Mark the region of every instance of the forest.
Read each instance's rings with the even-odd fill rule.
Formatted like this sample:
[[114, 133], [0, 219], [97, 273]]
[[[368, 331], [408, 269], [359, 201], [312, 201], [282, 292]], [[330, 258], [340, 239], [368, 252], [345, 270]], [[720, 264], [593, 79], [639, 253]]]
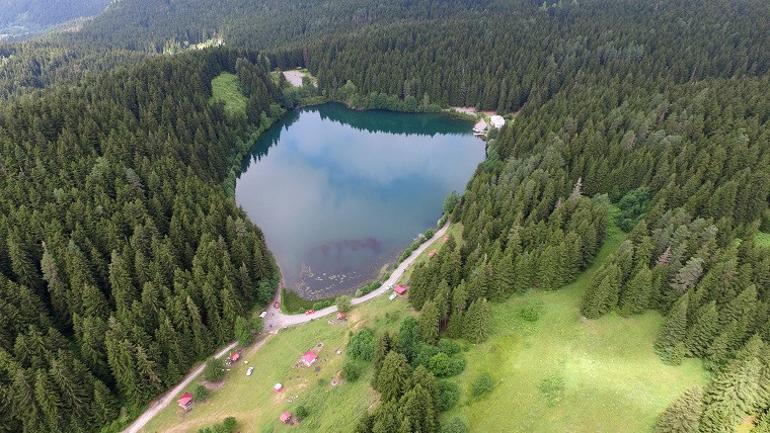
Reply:
[[[749, 418], [752, 433], [770, 432], [770, 250], [756, 238], [770, 229], [770, 4], [762, 0], [688, 1], [408, 2], [330, 1], [315, 9], [310, 2], [230, 2], [216, 9], [208, 1], [142, 2], [123, 0], [76, 34], [57, 40], [45, 39], [0, 46], [0, 127], [0, 216], [0, 431], [94, 431], [117, 417], [121, 406], [136, 409], [176, 381], [192, 363], [232, 337], [234, 321], [271, 299], [278, 273], [261, 234], [229, 197], [225, 186], [250, 134], [295, 104], [268, 75], [273, 68], [306, 67], [319, 81], [319, 95], [359, 106], [416, 110], [465, 105], [515, 115], [515, 121], [489, 138], [486, 155], [450, 216], [463, 226], [462, 243], [450, 239], [435, 259], [413, 270], [408, 302], [421, 315], [404, 326], [404, 336], [380, 335], [376, 344], [374, 387], [383, 397], [381, 406], [361, 418], [357, 433], [464, 431], [438, 422], [435, 377], [418, 360], [414, 347], [438, 346], [445, 337], [479, 344], [487, 338], [489, 304], [532, 290], [558, 290], [592, 264], [613, 217], [627, 238], [595, 275], [583, 297], [580, 312], [587, 321], [611, 314], [633, 316], [653, 309], [666, 317], [653, 348], [666, 364], [699, 357], [711, 374], [707, 385], [688, 390], [662, 413], [654, 429], [657, 433], [727, 433]], [[211, 80], [223, 70], [236, 74], [249, 100], [248, 116], [228, 116], [221, 104], [209, 104]], [[197, 42], [221, 35], [227, 47], [162, 56], [167, 41]]]
[[0, 260], [0, 424], [4, 432], [88, 432], [117, 418], [121, 407], [137, 408], [181, 378], [193, 362], [207, 357], [214, 348], [233, 339], [236, 320], [249, 316], [250, 307], [271, 300], [278, 280], [276, 267], [260, 233], [221, 186], [245, 150], [237, 145], [251, 129], [246, 118], [228, 118], [221, 103], [210, 105], [207, 96], [212, 77], [225, 70], [239, 74], [241, 82], [259, 104], [251, 109], [274, 116], [282, 98], [258, 58], [255, 65], [231, 50], [205, 54], [159, 59], [105, 75], [75, 88], [59, 88], [43, 95], [4, 105], [0, 114], [1, 181]]

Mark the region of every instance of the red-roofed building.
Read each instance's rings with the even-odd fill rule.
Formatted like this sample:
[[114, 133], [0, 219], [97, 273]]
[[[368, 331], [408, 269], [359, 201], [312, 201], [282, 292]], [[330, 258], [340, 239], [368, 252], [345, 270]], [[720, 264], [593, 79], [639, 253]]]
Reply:
[[285, 424], [290, 424], [293, 416], [291, 412], [287, 411], [284, 411], [280, 416], [280, 421]]
[[305, 353], [301, 359], [302, 362], [305, 366], [310, 367], [317, 359], [317, 355], [314, 351], [309, 351]]
[[397, 285], [394, 290], [394, 291], [397, 295], [402, 296], [408, 291], [408, 286], [401, 285]]
[[178, 403], [179, 407], [180, 407], [186, 411], [190, 410], [192, 406], [193, 398], [192, 394], [188, 392], [186, 392], [178, 399]]
[[336, 318], [338, 321], [342, 321], [346, 320], [346, 313], [342, 312], [337, 312]]
[[238, 352], [234, 352], [230, 355], [229, 359], [231, 363], [233, 363], [237, 362], [240, 358], [240, 353]]

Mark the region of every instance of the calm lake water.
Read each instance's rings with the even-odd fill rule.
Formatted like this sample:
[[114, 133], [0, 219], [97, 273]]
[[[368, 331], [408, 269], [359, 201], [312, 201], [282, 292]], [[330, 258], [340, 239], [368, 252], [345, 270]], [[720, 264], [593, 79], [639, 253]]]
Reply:
[[475, 168], [484, 159], [485, 143], [472, 135], [472, 123], [437, 114], [414, 114], [379, 111], [358, 112], [337, 104], [325, 104], [290, 113], [277, 123], [256, 142], [236, 184], [236, 200], [249, 216], [264, 232], [268, 246], [275, 255], [282, 270], [286, 286], [309, 298], [353, 293], [357, 287], [377, 276], [383, 265], [396, 259], [399, 254], [418, 234], [435, 225], [442, 212], [443, 199], [452, 191], [463, 191]]

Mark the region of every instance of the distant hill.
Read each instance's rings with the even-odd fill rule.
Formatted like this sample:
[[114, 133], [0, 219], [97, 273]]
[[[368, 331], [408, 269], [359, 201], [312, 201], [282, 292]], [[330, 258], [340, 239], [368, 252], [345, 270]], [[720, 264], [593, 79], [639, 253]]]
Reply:
[[112, 0], [0, 0], [0, 35], [15, 36], [37, 32], [77, 18], [96, 15]]

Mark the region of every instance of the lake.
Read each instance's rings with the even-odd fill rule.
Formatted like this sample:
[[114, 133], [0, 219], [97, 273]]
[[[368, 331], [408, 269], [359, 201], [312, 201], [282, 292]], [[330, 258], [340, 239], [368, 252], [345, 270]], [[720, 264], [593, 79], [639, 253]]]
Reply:
[[329, 103], [289, 113], [261, 136], [246, 159], [236, 185], [236, 201], [264, 232], [268, 246], [275, 256], [282, 271], [286, 287], [310, 299], [353, 293], [359, 286], [376, 277], [385, 265], [395, 260], [418, 234], [435, 226], [442, 213], [443, 200], [452, 191], [463, 191], [475, 168], [485, 158], [485, 143], [472, 135], [472, 123], [438, 113], [422, 114], [350, 110], [342, 105]]

